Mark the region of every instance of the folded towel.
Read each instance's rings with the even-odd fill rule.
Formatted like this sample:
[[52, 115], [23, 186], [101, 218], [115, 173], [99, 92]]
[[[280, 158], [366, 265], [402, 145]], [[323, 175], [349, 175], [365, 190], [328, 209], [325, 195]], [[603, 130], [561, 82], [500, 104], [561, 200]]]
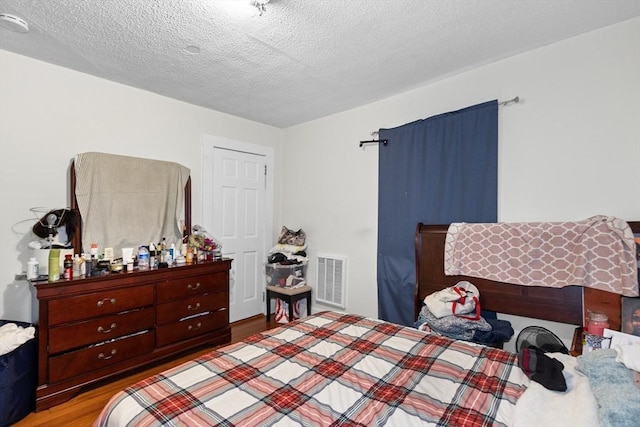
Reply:
[[32, 326], [24, 328], [13, 323], [7, 323], [0, 327], [0, 355], [6, 354], [14, 350], [27, 341], [34, 338], [35, 334], [35, 328]]

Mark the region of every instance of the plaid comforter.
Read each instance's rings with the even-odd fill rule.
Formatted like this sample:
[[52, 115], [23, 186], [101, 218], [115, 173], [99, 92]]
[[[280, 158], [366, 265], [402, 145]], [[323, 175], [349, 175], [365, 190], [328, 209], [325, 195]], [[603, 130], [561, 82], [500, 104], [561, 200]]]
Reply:
[[332, 312], [323, 312], [251, 337], [242, 342], [225, 347], [140, 382], [115, 395], [101, 413], [93, 426], [271, 426], [329, 426], [333, 425], [360, 426], [388, 425], [394, 426], [432, 425], [449, 426], [469, 426], [510, 425], [516, 401], [525, 390], [528, 380], [517, 364], [516, 355], [502, 350], [476, 345], [369, 318]]

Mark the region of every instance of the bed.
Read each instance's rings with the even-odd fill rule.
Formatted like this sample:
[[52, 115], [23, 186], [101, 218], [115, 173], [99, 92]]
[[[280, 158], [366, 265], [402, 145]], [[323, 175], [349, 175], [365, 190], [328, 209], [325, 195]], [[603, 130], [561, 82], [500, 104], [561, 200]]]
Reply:
[[[303, 318], [214, 351], [133, 385], [115, 395], [105, 407], [94, 426], [201, 426], [206, 425], [241, 426], [291, 425], [322, 426], [336, 425], [441, 426], [507, 426], [598, 425], [598, 419], [604, 420], [587, 375], [579, 371], [578, 358], [563, 354], [550, 354], [563, 363], [568, 392], [550, 391], [530, 380], [518, 364], [517, 355], [500, 349], [453, 339], [358, 315], [326, 311]], [[582, 290], [578, 288], [541, 289], [474, 280], [481, 292], [482, 308], [582, 325]], [[461, 279], [440, 275], [442, 255], [439, 241], [444, 239], [447, 227], [419, 225], [416, 231], [416, 315], [423, 297]]]

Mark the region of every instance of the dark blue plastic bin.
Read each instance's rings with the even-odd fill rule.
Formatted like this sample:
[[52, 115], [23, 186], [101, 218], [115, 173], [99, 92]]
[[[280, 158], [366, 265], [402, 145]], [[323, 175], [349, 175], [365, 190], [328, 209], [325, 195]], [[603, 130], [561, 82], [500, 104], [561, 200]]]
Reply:
[[[31, 339], [9, 353], [0, 356], [0, 427], [8, 426], [22, 419], [35, 409], [35, 395], [37, 384], [37, 338]], [[0, 326], [9, 323], [14, 323], [22, 327], [36, 326], [32, 324], [18, 321], [0, 320]]]

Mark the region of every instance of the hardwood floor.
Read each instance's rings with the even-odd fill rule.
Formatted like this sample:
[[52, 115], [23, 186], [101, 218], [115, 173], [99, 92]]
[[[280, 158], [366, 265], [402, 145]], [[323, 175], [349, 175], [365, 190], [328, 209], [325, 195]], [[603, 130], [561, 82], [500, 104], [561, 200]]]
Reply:
[[[216, 347], [207, 347], [147, 369], [94, 388], [82, 393], [66, 402], [49, 409], [32, 413], [14, 425], [14, 427], [55, 426], [91, 426], [102, 409], [113, 395], [133, 383], [177, 365], [210, 351]], [[268, 324], [263, 315], [260, 315], [231, 324], [232, 330], [232, 343], [243, 340], [248, 336], [279, 326], [272, 318]]]

